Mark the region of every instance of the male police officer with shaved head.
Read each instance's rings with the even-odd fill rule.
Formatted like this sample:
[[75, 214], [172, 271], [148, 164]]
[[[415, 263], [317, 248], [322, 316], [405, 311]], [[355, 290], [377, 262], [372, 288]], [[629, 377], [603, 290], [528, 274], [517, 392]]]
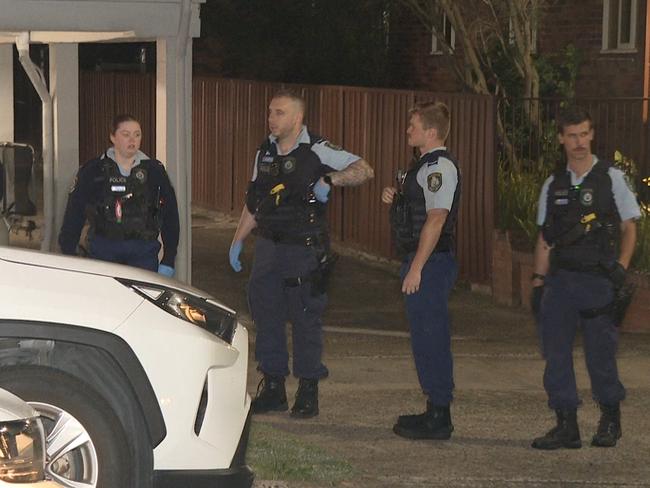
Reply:
[[613, 447], [622, 435], [620, 420], [620, 402], [625, 398], [625, 390], [618, 377], [616, 357], [618, 333], [612, 312], [615, 294], [624, 284], [626, 271], [634, 251], [636, 239], [636, 221], [640, 216], [640, 210], [634, 195], [626, 183], [624, 174], [606, 161], [599, 159], [590, 151], [594, 133], [589, 113], [576, 108], [564, 110], [558, 120], [558, 137], [566, 155], [567, 163], [546, 180], [540, 193], [537, 222], [541, 229], [536, 246], [532, 306], [537, 318], [546, 366], [544, 374], [544, 383], [550, 407], [556, 411], [557, 423], [548, 433], [534, 440], [531, 446], [538, 449], [579, 448], [581, 443], [577, 420], [579, 402], [573, 365], [573, 345], [578, 325], [582, 325], [586, 361], [594, 398], [600, 404], [601, 418], [591, 444], [600, 447]]
[[254, 262], [249, 285], [249, 305], [257, 330], [255, 351], [258, 367], [264, 376], [252, 405], [253, 413], [288, 410], [284, 381], [289, 372], [285, 329], [287, 320], [292, 323], [293, 351], [293, 372], [300, 380], [295, 402], [291, 410], [292, 417], [310, 418], [318, 414], [318, 381], [329, 373], [322, 361], [322, 317], [327, 301], [325, 286], [330, 267], [329, 244], [325, 210], [331, 187], [358, 185], [373, 177], [373, 171], [366, 161], [309, 132], [303, 122], [306, 102], [290, 90], [275, 93], [269, 107], [268, 122], [271, 133], [258, 150], [244, 208], [230, 248], [230, 264], [237, 273], [242, 269], [239, 258], [245, 238], [253, 231], [257, 234]]

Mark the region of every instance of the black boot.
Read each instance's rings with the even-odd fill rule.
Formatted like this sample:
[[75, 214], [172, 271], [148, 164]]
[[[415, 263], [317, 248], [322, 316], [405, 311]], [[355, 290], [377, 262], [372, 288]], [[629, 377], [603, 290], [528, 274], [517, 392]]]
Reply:
[[319, 414], [318, 399], [318, 379], [309, 379], [301, 378], [299, 381], [299, 387], [297, 391], [294, 405], [292, 407], [290, 415], [296, 418], [310, 418]]
[[600, 403], [601, 417], [598, 426], [597, 432], [592, 439], [592, 446], [603, 447], [614, 447], [619, 439], [622, 437], [622, 432], [620, 420], [620, 409], [619, 404], [608, 406]]
[[427, 401], [427, 410], [423, 414], [413, 415], [404, 415], [399, 417], [397, 422], [393, 428], [394, 433], [402, 437], [413, 439], [424, 439], [447, 440], [450, 438], [453, 431], [449, 406], [436, 406]]
[[557, 422], [556, 426], [543, 436], [535, 439], [532, 444], [533, 448], [545, 450], [553, 450], [561, 448], [568, 448], [573, 449], [582, 447], [577, 419], [577, 409], [556, 409]]
[[286, 411], [288, 407], [285, 386], [285, 378], [281, 376], [275, 376], [265, 374], [258, 386], [257, 393], [252, 402], [251, 409], [254, 414], [258, 414], [273, 411]]
[[427, 399], [427, 406], [426, 410], [422, 413], [418, 414], [411, 414], [401, 415], [398, 417], [396, 425], [402, 427], [411, 428], [421, 424], [425, 422], [428, 414], [432, 410], [433, 406]]

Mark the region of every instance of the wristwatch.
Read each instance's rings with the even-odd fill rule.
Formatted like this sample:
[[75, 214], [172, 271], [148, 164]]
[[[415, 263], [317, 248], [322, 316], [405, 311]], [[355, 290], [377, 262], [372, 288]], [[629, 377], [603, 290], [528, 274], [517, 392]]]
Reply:
[[535, 272], [533, 273], [532, 274], [531, 279], [533, 282], [536, 278], [537, 279], [544, 281], [545, 277], [546, 276]]
[[328, 174], [327, 174], [323, 176], [323, 181], [327, 184], [331, 186], [333, 186], [332, 180], [330, 175]]

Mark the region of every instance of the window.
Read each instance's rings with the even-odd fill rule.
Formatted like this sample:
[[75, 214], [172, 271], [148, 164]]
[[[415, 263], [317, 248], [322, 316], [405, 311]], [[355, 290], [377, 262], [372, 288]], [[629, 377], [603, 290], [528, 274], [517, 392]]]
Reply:
[[[455, 47], [455, 31], [446, 14], [441, 12], [438, 23], [432, 27], [431, 42], [431, 49], [430, 54], [442, 54], [446, 52], [451, 48], [452, 53]], [[435, 32], [441, 33], [445, 42], [441, 42]]]
[[603, 51], [630, 51], [635, 50], [636, 46], [637, 4], [637, 0], [604, 0], [603, 23]]

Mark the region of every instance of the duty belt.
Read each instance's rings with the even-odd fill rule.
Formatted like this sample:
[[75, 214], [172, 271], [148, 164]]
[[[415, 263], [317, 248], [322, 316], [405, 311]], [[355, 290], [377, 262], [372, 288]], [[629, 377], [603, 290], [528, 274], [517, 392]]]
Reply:
[[261, 237], [271, 240], [276, 243], [304, 245], [310, 247], [325, 244], [326, 240], [325, 236], [322, 234], [316, 234], [299, 236], [291, 235], [281, 232], [274, 231], [257, 227], [254, 231], [255, 234]]

